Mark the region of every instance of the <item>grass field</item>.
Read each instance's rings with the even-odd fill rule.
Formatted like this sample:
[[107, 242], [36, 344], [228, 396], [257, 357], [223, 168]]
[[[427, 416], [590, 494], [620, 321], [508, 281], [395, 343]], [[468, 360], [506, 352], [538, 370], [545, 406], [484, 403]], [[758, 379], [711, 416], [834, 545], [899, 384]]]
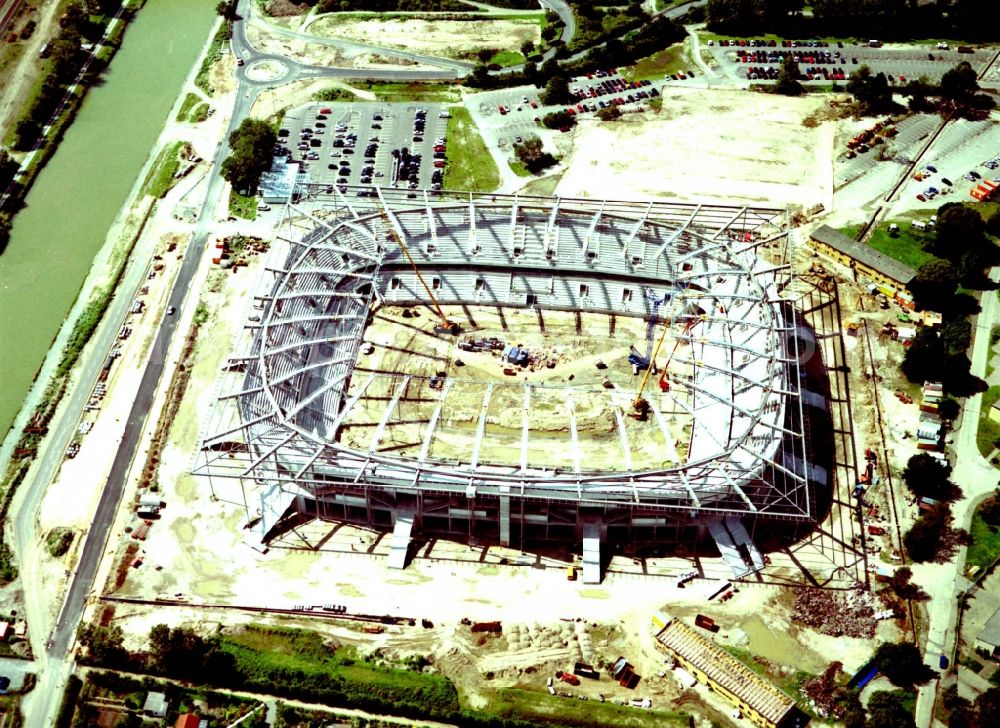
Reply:
[[199, 102], [199, 97], [191, 93], [187, 93], [181, 107], [176, 116], [176, 121], [181, 122], [186, 122], [192, 110]]
[[521, 192], [526, 195], [551, 196], [554, 192], [558, 184], [562, 177], [562, 173], [532, 180], [522, 188]]
[[380, 99], [386, 101], [398, 101], [417, 100], [447, 102], [460, 101], [461, 93], [458, 87], [452, 84], [436, 83], [383, 83], [369, 82], [357, 84], [357, 87], [371, 91]]
[[185, 146], [187, 142], [180, 141], [162, 149], [148, 175], [144, 184], [143, 190], [145, 194], [161, 199], [166, 195], [176, 182], [174, 176], [178, 170], [180, 162], [179, 158], [181, 149]]
[[447, 163], [443, 177], [443, 185], [444, 189], [483, 192], [489, 192], [497, 189], [501, 180], [495, 164], [478, 130], [467, 109], [460, 107], [452, 109], [447, 130]]
[[255, 220], [257, 212], [257, 201], [256, 197], [246, 196], [240, 194], [231, 189], [229, 200], [229, 211], [231, 215], [249, 220]]
[[[930, 235], [918, 231], [912, 228], [909, 221], [901, 220], [895, 222], [899, 227], [899, 231], [896, 236], [889, 236], [888, 226], [892, 221], [888, 221], [877, 226], [869, 240], [869, 245], [879, 251], [915, 269], [925, 262], [936, 257], [922, 249], [923, 245], [931, 239]], [[838, 228], [841, 232], [855, 239], [863, 226], [858, 224]]]
[[1000, 398], [1000, 386], [993, 386], [982, 394], [982, 402], [979, 426], [977, 432], [977, 443], [982, 456], [987, 458], [994, 448], [993, 444], [1000, 436], [1000, 425], [988, 418], [993, 404]]
[[518, 51], [507, 50], [503, 50], [498, 52], [487, 62], [490, 64], [496, 64], [502, 67], [508, 67], [523, 64], [526, 60], [525, 56]]
[[207, 94], [211, 96], [214, 91], [209, 82], [209, 75], [211, 67], [214, 63], [222, 57], [222, 50], [229, 40], [229, 29], [226, 23], [223, 23], [217, 32], [203, 58], [201, 66], [194, 82], [197, 86]]
[[515, 160], [507, 162], [511, 169], [515, 174], [521, 177], [532, 177], [533, 175], [525, 166], [522, 162]]
[[616, 727], [627, 728], [677, 728], [690, 725], [690, 718], [687, 713], [671, 711], [649, 710], [640, 710], [630, 707], [592, 701], [584, 703], [538, 692], [519, 689], [504, 689], [496, 693], [487, 706], [488, 712], [501, 717], [517, 717], [541, 726], [552, 725], [586, 728]]
[[336, 685], [345, 695], [356, 692], [374, 694], [393, 702], [400, 700], [417, 701], [432, 711], [450, 711], [458, 708], [458, 695], [453, 685], [446, 678], [411, 670], [379, 665], [359, 657], [352, 648], [329, 647], [317, 633], [302, 630], [251, 625], [236, 632], [225, 634], [220, 647], [235, 658], [237, 672], [252, 682], [265, 682], [283, 675], [299, 675], [299, 681], [331, 686]]
[[966, 572], [970, 567], [978, 566], [981, 570], [991, 564], [1000, 554], [1000, 530], [990, 526], [981, 518], [977, 509], [974, 515], [969, 529], [972, 542], [968, 547], [966, 555], [965, 568]]
[[687, 62], [683, 44], [676, 44], [650, 56], [640, 59], [631, 68], [622, 70], [622, 76], [630, 80], [661, 80], [665, 74], [673, 74], [680, 70], [685, 70], [694, 64]]
[[895, 237], [889, 235], [887, 224], [881, 224], [874, 230], [869, 240], [870, 246], [915, 269], [935, 257], [923, 249], [924, 243], [930, 239], [928, 235], [915, 230], [904, 221], [897, 222], [900, 229]]

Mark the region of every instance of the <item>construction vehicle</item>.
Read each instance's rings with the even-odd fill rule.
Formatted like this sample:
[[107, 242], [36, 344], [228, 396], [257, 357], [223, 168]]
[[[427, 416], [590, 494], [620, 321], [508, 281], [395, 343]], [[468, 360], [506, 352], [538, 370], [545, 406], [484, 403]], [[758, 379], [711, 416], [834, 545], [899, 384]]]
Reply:
[[628, 356], [628, 363], [633, 366], [634, 369], [643, 370], [650, 368], [650, 360], [647, 356], [643, 356], [634, 346], [630, 346], [630, 352]]
[[520, 366], [526, 366], [529, 361], [529, 355], [527, 350], [515, 345], [507, 345], [503, 350], [502, 357], [506, 362]]
[[566, 577], [568, 581], [575, 581], [577, 578], [576, 568], [572, 565], [568, 565], [566, 571]]
[[[659, 384], [661, 391], [668, 392], [670, 389], [669, 368], [673, 358], [681, 342], [681, 338], [678, 337], [664, 367], [663, 372], [660, 377]], [[695, 324], [708, 319], [706, 314], [701, 314], [699, 318], [690, 318], [686, 323], [684, 327], [683, 334], [689, 334]]]
[[441, 334], [456, 335], [461, 332], [461, 326], [456, 322], [450, 321], [445, 315], [431, 289], [425, 281], [401, 236], [397, 232], [394, 222], [383, 209], [382, 213], [388, 225], [389, 236], [400, 248], [432, 303], [440, 321], [434, 328], [434, 333]]
[[578, 686], [580, 682], [579, 678], [571, 673], [566, 672], [562, 671], [557, 671], [555, 674], [556, 678], [571, 685]]

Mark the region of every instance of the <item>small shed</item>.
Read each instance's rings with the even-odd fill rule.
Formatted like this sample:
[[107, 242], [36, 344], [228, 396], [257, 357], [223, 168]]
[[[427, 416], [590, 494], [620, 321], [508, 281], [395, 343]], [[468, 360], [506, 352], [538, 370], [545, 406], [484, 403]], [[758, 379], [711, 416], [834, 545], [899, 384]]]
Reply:
[[1000, 609], [997, 609], [990, 618], [976, 637], [974, 646], [976, 650], [984, 650], [992, 656], [997, 655], [1000, 648]]
[[143, 708], [143, 712], [148, 716], [161, 718], [166, 717], [168, 709], [168, 704], [164, 692], [158, 692], [150, 691], [147, 695]]
[[999, 401], [994, 402], [990, 409], [989, 414], [989, 419], [994, 422], [1000, 423], [1000, 399]]
[[186, 713], [178, 716], [176, 723], [174, 724], [174, 728], [199, 728], [200, 720], [196, 714]]

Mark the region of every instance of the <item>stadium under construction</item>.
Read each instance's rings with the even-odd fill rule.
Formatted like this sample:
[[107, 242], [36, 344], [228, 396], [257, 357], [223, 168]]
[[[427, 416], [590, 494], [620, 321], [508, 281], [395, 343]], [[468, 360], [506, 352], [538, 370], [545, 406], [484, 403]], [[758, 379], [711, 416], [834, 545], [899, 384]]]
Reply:
[[751, 535], [758, 524], [775, 520], [815, 522], [818, 494], [829, 486], [831, 463], [818, 460], [811, 443], [826, 418], [828, 385], [813, 333], [796, 312], [787, 213], [783, 209], [376, 189], [371, 198], [327, 187], [305, 187], [287, 206], [274, 234], [271, 256], [243, 331], [225, 365], [194, 470], [243, 505], [259, 539], [267, 541], [291, 518], [316, 517], [394, 531], [389, 565], [403, 567], [411, 536], [434, 536], [531, 550], [558, 543], [582, 545], [585, 581], [599, 581], [602, 544], [658, 545], [710, 535], [737, 578], [764, 566]]

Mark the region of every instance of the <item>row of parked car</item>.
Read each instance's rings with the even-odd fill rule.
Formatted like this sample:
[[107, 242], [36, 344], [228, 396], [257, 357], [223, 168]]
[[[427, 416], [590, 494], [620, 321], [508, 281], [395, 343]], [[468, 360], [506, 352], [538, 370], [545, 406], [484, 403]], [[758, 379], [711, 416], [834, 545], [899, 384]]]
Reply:
[[801, 64], [832, 65], [836, 63], [847, 63], [846, 57], [838, 52], [821, 51], [817, 52], [811, 51], [761, 51], [749, 52], [739, 51], [737, 55], [737, 61], [741, 63], [766, 63], [781, 64], [787, 56], [791, 56]]
[[[762, 48], [771, 47], [776, 47], [780, 44], [774, 39], [724, 39], [719, 41], [719, 46], [724, 47], [758, 47]], [[812, 40], [807, 41], [799, 40], [781, 40], [780, 46], [786, 48], [825, 48], [831, 45], [829, 42]], [[844, 48], [844, 43], [838, 41], [835, 45], [839, 48]], [[711, 47], [714, 43], [713, 39], [706, 42]]]

